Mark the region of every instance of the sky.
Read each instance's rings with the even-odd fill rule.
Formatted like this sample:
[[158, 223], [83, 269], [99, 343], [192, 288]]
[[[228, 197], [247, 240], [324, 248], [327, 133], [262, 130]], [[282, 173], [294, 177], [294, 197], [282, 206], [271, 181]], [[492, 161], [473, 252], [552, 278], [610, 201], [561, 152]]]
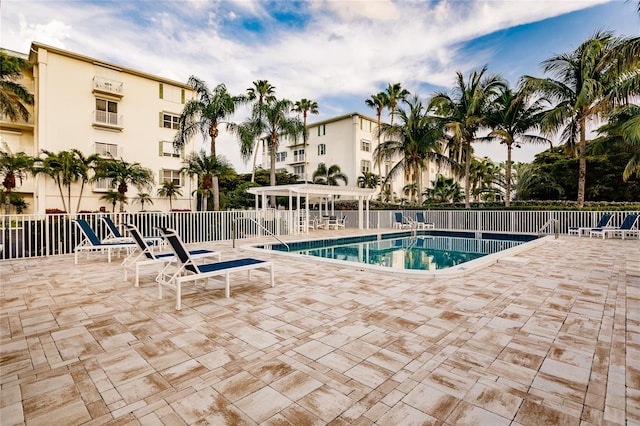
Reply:
[[[212, 87], [223, 82], [232, 94], [244, 94], [255, 80], [268, 80], [276, 89], [276, 96], [294, 101], [306, 98], [318, 102], [320, 114], [309, 116], [309, 123], [355, 111], [375, 118], [375, 111], [366, 106], [365, 99], [385, 89], [388, 83], [398, 83], [425, 101], [435, 92], [451, 92], [457, 70], [466, 76], [486, 65], [489, 72], [502, 75], [514, 86], [522, 75], [543, 76], [540, 63], [549, 57], [572, 50], [598, 30], [611, 30], [617, 35], [640, 36], [640, 16], [636, 13], [637, 1], [611, 0], [285, 0], [269, 1], [247, 0], [68, 0], [1, 0], [0, 5], [0, 47], [26, 53], [35, 41], [123, 66], [183, 82], [194, 74]], [[238, 141], [222, 131], [216, 145], [218, 153], [224, 155], [240, 173], [251, 168], [240, 160]], [[500, 161], [506, 160], [506, 148], [496, 142], [473, 145], [477, 155]], [[514, 151], [513, 161], [530, 162], [543, 146], [526, 145]], [[233, 121], [241, 121], [246, 111], [239, 111]]]

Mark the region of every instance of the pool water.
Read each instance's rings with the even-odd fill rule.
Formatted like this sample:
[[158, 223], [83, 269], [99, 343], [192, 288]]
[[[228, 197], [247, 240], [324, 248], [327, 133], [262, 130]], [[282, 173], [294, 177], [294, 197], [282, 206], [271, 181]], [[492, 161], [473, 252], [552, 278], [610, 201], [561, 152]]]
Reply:
[[439, 231], [419, 231], [415, 233], [408, 232], [383, 235], [375, 235], [335, 239], [317, 240], [289, 243], [289, 250], [282, 244], [260, 246], [263, 248], [331, 259], [403, 270], [434, 270], [448, 268], [494, 253], [511, 248], [536, 238], [532, 235], [512, 235], [489, 233], [451, 232]]

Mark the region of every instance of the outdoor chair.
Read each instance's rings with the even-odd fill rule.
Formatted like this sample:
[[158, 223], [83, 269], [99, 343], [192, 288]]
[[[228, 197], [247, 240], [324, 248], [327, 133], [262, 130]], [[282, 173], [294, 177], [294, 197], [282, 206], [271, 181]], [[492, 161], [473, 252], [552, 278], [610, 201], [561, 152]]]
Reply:
[[91, 252], [107, 252], [108, 262], [111, 262], [112, 251], [116, 250], [119, 251], [124, 249], [129, 251], [137, 246], [132, 242], [102, 241], [95, 233], [87, 221], [83, 219], [75, 219], [74, 221], [81, 232], [83, 237], [80, 243], [74, 248], [74, 261], [76, 265], [78, 262], [78, 254], [83, 251], [87, 252], [88, 255]]
[[[105, 224], [110, 235], [103, 240], [105, 242], [109, 241], [118, 242], [126, 242], [133, 243], [134, 239], [131, 237], [126, 237], [121, 234], [117, 226], [109, 216], [101, 216], [100, 218]], [[162, 237], [154, 236], [144, 236], [145, 241], [149, 244], [157, 245], [161, 245], [163, 241]]]
[[393, 227], [394, 229], [398, 228], [402, 229], [403, 228], [410, 228], [412, 227], [410, 222], [408, 218], [407, 218], [400, 212], [394, 212], [394, 216]]
[[629, 214], [624, 219], [622, 223], [619, 227], [608, 227], [591, 229], [589, 233], [589, 237], [600, 236], [604, 239], [610, 236], [615, 237], [620, 236], [623, 240], [627, 236], [638, 236], [640, 239], [640, 231], [637, 224], [639, 218], [639, 214]]
[[162, 233], [174, 252], [178, 262], [169, 263], [161, 270], [156, 279], [158, 283], [159, 298], [162, 298], [162, 287], [165, 286], [176, 290], [176, 309], [181, 310], [181, 302], [182, 284], [200, 280], [207, 280], [211, 278], [225, 278], [225, 296], [230, 298], [230, 274], [234, 272], [247, 271], [249, 280], [251, 279], [251, 270], [260, 270], [269, 272], [271, 287], [275, 285], [274, 271], [272, 262], [251, 258], [245, 258], [198, 265], [186, 249], [182, 240], [175, 230], [166, 228], [161, 228]]
[[[137, 248], [132, 251], [124, 260], [122, 264], [124, 272], [124, 281], [127, 281], [128, 270], [135, 270], [135, 287], [139, 287], [139, 275], [140, 267], [155, 265], [159, 265], [164, 266], [168, 263], [176, 260], [174, 253], [154, 253], [154, 246], [149, 244], [143, 237], [137, 227], [131, 223], [125, 226], [137, 245]], [[193, 259], [215, 258], [220, 262], [221, 256], [220, 252], [201, 249], [199, 250], [193, 250], [188, 252]]]
[[330, 229], [338, 229], [342, 228], [343, 229], [345, 228], [346, 216], [344, 216], [341, 218], [337, 218], [337, 216], [330, 216], [327, 222], [327, 228]]
[[416, 227], [420, 229], [433, 229], [435, 225], [434, 224], [433, 222], [426, 222], [424, 212], [420, 211], [419, 211], [417, 212], [416, 213]]
[[602, 215], [595, 227], [569, 227], [568, 231], [570, 235], [587, 236], [592, 229], [601, 229], [607, 227], [612, 217], [612, 213], [607, 213]]

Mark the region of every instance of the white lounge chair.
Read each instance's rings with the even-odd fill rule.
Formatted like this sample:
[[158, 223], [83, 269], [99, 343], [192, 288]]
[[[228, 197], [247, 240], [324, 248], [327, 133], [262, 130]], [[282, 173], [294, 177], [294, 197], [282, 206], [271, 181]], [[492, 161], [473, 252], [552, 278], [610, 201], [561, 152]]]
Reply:
[[[139, 276], [140, 268], [145, 266], [158, 265], [165, 266], [166, 264], [175, 260], [175, 255], [173, 252], [167, 253], [154, 253], [154, 247], [145, 240], [136, 226], [131, 224], [126, 225], [127, 230], [131, 235], [137, 246], [124, 260], [122, 264], [124, 273], [124, 281], [127, 281], [128, 273], [130, 269], [135, 271], [135, 287], [139, 287]], [[220, 262], [221, 256], [220, 252], [201, 249], [199, 250], [193, 250], [188, 252], [193, 259], [215, 258]]]
[[117, 250], [131, 250], [137, 246], [132, 242], [116, 242], [102, 241], [95, 233], [87, 221], [83, 219], [75, 219], [74, 221], [77, 226], [83, 235], [83, 239], [81, 241], [74, 249], [74, 261], [76, 265], [78, 262], [78, 254], [83, 251], [88, 252], [96, 252], [107, 253], [108, 262], [111, 262], [112, 251]]
[[602, 215], [595, 227], [569, 227], [568, 231], [570, 235], [587, 236], [592, 229], [601, 229], [607, 227], [612, 217], [612, 213], [606, 213]]
[[433, 222], [427, 222], [425, 219], [424, 212], [420, 211], [416, 212], [416, 219], [415, 223], [417, 228], [420, 229], [433, 229], [435, 225], [434, 224]]
[[[122, 235], [117, 227], [113, 221], [109, 216], [101, 216], [100, 218], [105, 224], [110, 235], [103, 240], [105, 242], [109, 241], [118, 242], [126, 242], [133, 243], [135, 242], [132, 237], [127, 237]], [[156, 236], [144, 236], [145, 241], [149, 244], [157, 245], [161, 245], [163, 241], [162, 237]]]
[[603, 239], [609, 237], [620, 237], [624, 240], [626, 236], [638, 236], [640, 239], [640, 231], [637, 225], [639, 218], [639, 214], [629, 214], [624, 219], [622, 223], [619, 227], [610, 227], [590, 229], [589, 233], [589, 237], [597, 236], [601, 236]]
[[396, 228], [404, 229], [402, 228], [411, 228], [412, 226], [409, 219], [406, 217], [400, 212], [394, 212], [394, 217], [393, 226], [394, 230]]
[[225, 297], [230, 297], [230, 272], [247, 271], [250, 281], [252, 270], [262, 270], [270, 273], [271, 288], [275, 285], [274, 271], [272, 262], [251, 258], [245, 258], [198, 265], [186, 249], [181, 239], [175, 230], [162, 227], [161, 232], [170, 245], [176, 256], [178, 265], [174, 262], [168, 264], [161, 270], [156, 279], [158, 283], [159, 298], [162, 298], [162, 287], [166, 286], [176, 291], [176, 309], [181, 310], [181, 284], [204, 279], [225, 277]]

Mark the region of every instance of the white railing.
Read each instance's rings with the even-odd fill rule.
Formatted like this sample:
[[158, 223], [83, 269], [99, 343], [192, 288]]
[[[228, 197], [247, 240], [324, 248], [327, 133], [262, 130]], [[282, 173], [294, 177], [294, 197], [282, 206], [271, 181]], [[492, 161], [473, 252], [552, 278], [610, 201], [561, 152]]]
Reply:
[[[277, 236], [300, 234], [300, 220], [303, 212], [279, 210], [242, 210], [219, 212], [183, 212], [107, 213], [120, 226], [128, 222], [135, 223], [144, 235], [157, 235], [156, 227], [163, 226], [176, 229], [186, 243], [229, 241], [233, 239], [233, 226], [236, 221], [236, 239], [245, 239], [265, 235], [264, 228], [270, 233]], [[101, 239], [107, 236], [106, 228], [98, 216], [106, 213], [92, 213], [75, 215], [60, 214], [44, 215], [0, 215], [0, 259], [28, 258], [71, 253], [81, 239], [72, 219], [79, 217], [87, 219]], [[568, 234], [569, 227], [590, 227], [595, 225], [602, 214], [612, 213], [611, 226], [619, 226], [627, 215], [638, 211], [463, 211], [457, 210], [443, 211], [429, 210], [424, 212], [426, 221], [433, 222], [436, 229], [467, 231], [500, 232], [515, 234], [536, 234], [543, 224], [552, 220], [558, 220], [560, 234]], [[369, 211], [369, 229], [392, 229], [394, 211]], [[335, 211], [336, 216], [346, 216], [346, 228], [358, 228], [358, 211]], [[401, 211], [404, 215], [414, 219], [416, 210]], [[318, 211], [309, 211], [309, 218], [318, 217]], [[252, 220], [236, 220], [247, 217]]]
[[109, 112], [100, 110], [94, 110], [94, 123], [107, 125], [117, 127], [123, 127], [123, 116], [116, 113]]
[[103, 77], [95, 76], [93, 80], [93, 86], [94, 90], [98, 90], [104, 92], [118, 95], [122, 95], [123, 89], [123, 82], [115, 80], [109, 79]]

